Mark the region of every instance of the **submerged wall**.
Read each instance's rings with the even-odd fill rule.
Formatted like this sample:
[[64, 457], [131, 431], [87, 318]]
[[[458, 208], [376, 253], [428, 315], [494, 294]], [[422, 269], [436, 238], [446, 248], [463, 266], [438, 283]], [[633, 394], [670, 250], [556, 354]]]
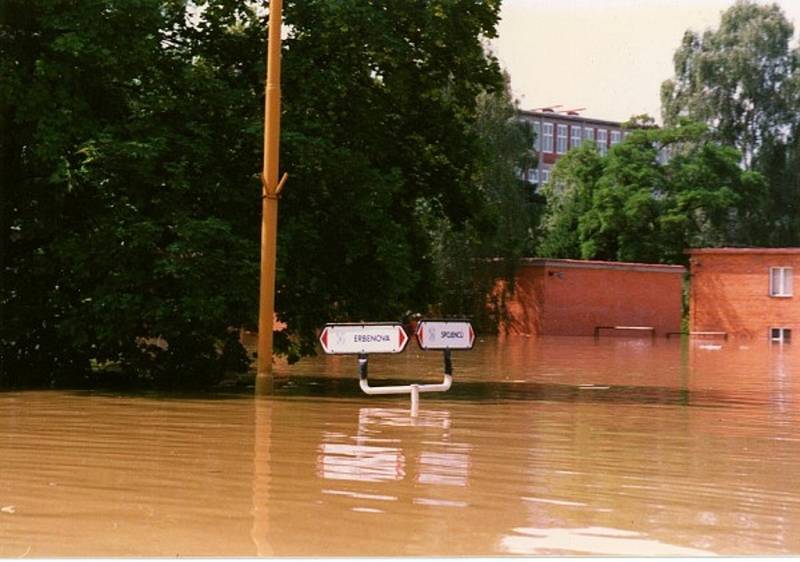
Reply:
[[[690, 310], [690, 323], [692, 331], [723, 331], [735, 337], [768, 338], [772, 328], [789, 328], [795, 337], [800, 337], [800, 299], [798, 295], [796, 279], [800, 269], [800, 248], [710, 248], [689, 250], [691, 275]], [[792, 268], [793, 285], [788, 296], [771, 296], [771, 268]]]
[[659, 336], [680, 330], [681, 318], [681, 292], [685, 269], [681, 266], [578, 260], [540, 259], [527, 259], [522, 261], [516, 275], [513, 292], [506, 300], [507, 318], [501, 324], [501, 333], [513, 335], [593, 335], [596, 326], [651, 326]]

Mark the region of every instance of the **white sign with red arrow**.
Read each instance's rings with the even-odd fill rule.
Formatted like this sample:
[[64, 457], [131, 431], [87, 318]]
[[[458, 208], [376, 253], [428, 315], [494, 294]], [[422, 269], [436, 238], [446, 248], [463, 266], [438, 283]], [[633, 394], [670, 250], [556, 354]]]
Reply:
[[470, 349], [474, 346], [475, 335], [471, 323], [467, 321], [435, 321], [421, 320], [417, 326], [416, 335], [419, 346], [422, 350]]
[[329, 324], [325, 326], [320, 335], [320, 342], [325, 353], [330, 354], [359, 354], [382, 353], [399, 353], [404, 351], [409, 339], [400, 323], [373, 324], [366, 324]]

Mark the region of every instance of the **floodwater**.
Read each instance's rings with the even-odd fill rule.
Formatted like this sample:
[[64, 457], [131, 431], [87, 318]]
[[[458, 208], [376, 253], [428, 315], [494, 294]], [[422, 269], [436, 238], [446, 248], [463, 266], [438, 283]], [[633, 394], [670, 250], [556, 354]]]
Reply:
[[[761, 342], [609, 338], [480, 339], [473, 351], [453, 353], [454, 386], [447, 394], [421, 394], [418, 415], [411, 417], [408, 396], [365, 396], [358, 390], [356, 357], [313, 358], [293, 366], [278, 365], [273, 395], [260, 398], [248, 394], [189, 397], [52, 391], [0, 393], [0, 557], [109, 556], [543, 555], [548, 554], [639, 555], [800, 554], [800, 346]], [[404, 355], [370, 357], [370, 384], [438, 381], [442, 353], [418, 351], [413, 341]]]

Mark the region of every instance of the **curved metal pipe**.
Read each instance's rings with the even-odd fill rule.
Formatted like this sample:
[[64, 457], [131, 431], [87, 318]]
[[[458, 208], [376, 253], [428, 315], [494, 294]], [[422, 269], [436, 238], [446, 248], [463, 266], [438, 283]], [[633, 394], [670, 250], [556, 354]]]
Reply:
[[452, 375], [445, 374], [442, 383], [434, 384], [424, 384], [381, 386], [376, 387], [370, 386], [366, 375], [360, 378], [359, 383], [361, 390], [365, 393], [371, 395], [404, 394], [412, 394], [412, 387], [417, 387], [418, 392], [444, 392], [450, 389], [452, 384]]
[[426, 384], [394, 385], [374, 387], [369, 385], [368, 378], [368, 354], [360, 354], [358, 359], [359, 369], [359, 385], [364, 394], [373, 395], [410, 394], [411, 400], [411, 415], [413, 419], [418, 415], [419, 403], [419, 394], [422, 392], [443, 392], [449, 390], [452, 384], [452, 364], [450, 358], [450, 351], [448, 348], [444, 353], [445, 367], [445, 374], [442, 382], [438, 384]]

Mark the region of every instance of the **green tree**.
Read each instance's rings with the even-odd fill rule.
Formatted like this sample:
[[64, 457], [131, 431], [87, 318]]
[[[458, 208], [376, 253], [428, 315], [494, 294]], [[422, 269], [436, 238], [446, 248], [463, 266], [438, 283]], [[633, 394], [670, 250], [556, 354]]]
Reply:
[[792, 148], [796, 146], [800, 119], [800, 49], [789, 46], [794, 28], [776, 4], [761, 5], [748, 0], [739, 0], [723, 14], [718, 28], [699, 34], [688, 30], [674, 57], [675, 76], [662, 84], [662, 109], [665, 125], [675, 125], [682, 116], [706, 123], [711, 129], [716, 139], [739, 150], [744, 168], [760, 171], [767, 179], [771, 191], [765, 201], [765, 215], [756, 243], [778, 245], [800, 244], [800, 191], [790, 165]]
[[587, 141], [577, 148], [570, 151], [558, 161], [552, 172], [550, 181], [541, 188], [546, 200], [546, 209], [540, 224], [542, 234], [538, 248], [538, 254], [545, 257], [578, 259], [582, 257], [581, 242], [578, 231], [581, 217], [589, 210], [596, 186], [603, 172], [603, 160], [592, 141]]
[[433, 293], [439, 296], [434, 305], [437, 314], [470, 315], [480, 329], [490, 331], [497, 327], [497, 315], [503, 313], [502, 307], [487, 311], [486, 300], [498, 276], [512, 277], [520, 258], [533, 253], [535, 230], [542, 202], [527, 183], [520, 180], [520, 171], [535, 165], [532, 128], [517, 118], [518, 110], [510, 94], [510, 78], [505, 76], [505, 89], [494, 93], [482, 92], [477, 99], [477, 117], [472, 128], [479, 138], [479, 163], [472, 179], [473, 188], [482, 196], [484, 202], [479, 213], [459, 228], [451, 221], [438, 203], [420, 202], [416, 215], [432, 238], [430, 254], [434, 275]]
[[139, 0], [121, 4], [103, 0], [76, 2], [5, 2], [2, 22], [3, 70], [3, 147], [3, 221], [5, 225], [3, 263], [2, 384], [94, 384], [91, 362], [112, 362], [140, 382], [165, 386], [205, 386], [217, 380], [225, 368], [246, 366], [234, 328], [251, 321], [257, 280], [257, 218], [250, 189], [256, 190], [258, 128], [248, 132], [246, 117], [255, 118], [258, 76], [241, 64], [228, 65], [207, 48], [209, 35], [246, 61], [262, 52], [263, 46], [226, 21], [212, 7], [204, 12], [197, 26], [189, 26], [184, 4]]
[[496, 60], [485, 52], [481, 39], [495, 36], [500, 2], [461, 0], [393, 0], [377, 3], [354, 0], [307, 0], [290, 3], [285, 17], [290, 29], [284, 60], [284, 133], [282, 161], [291, 174], [281, 205], [277, 307], [279, 317], [288, 324], [285, 341], [292, 358], [313, 351], [316, 329], [326, 321], [400, 318], [408, 310], [422, 310], [442, 300], [435, 248], [445, 229], [460, 233], [476, 227], [481, 235], [491, 225], [478, 219], [487, 203], [487, 193], [474, 185], [484, 160], [481, 139], [475, 124], [478, 117], [478, 95], [502, 90], [502, 77]]
[[[222, 0], [196, 3], [166, 0], [5, 1], [0, 22], [0, 117], [2, 121], [2, 365], [0, 384], [99, 384], [91, 365], [112, 363], [138, 383], [168, 387], [209, 386], [226, 370], [247, 364], [236, 334], [239, 327], [255, 327], [257, 303], [261, 144], [266, 17], [255, 4]], [[457, 231], [471, 224], [481, 232], [492, 222], [479, 220], [489, 199], [472, 184], [484, 164], [477, 123], [478, 93], [500, 91], [503, 82], [497, 63], [483, 48], [482, 39], [495, 35], [499, 1], [393, 1], [377, 4], [361, 1], [308, 0], [286, 3], [289, 34], [284, 47], [284, 123], [281, 162], [291, 175], [281, 207], [277, 311], [288, 326], [276, 343], [293, 358], [313, 350], [314, 330], [328, 320], [398, 318], [406, 308], [422, 308], [437, 301], [430, 247], [435, 236], [424, 229], [417, 211], [424, 204], [436, 205]]]
[[712, 140], [703, 124], [683, 123], [678, 127], [662, 129], [647, 127], [632, 130], [624, 142], [612, 148], [606, 157], [599, 157], [591, 143], [571, 152], [557, 163], [547, 190], [548, 204], [540, 253], [546, 256], [645, 262], [683, 263], [687, 260], [682, 251], [687, 247], [716, 246], [748, 239], [749, 226], [760, 222], [759, 204], [765, 193], [764, 179], [760, 174], [741, 170], [738, 165], [739, 153]]

